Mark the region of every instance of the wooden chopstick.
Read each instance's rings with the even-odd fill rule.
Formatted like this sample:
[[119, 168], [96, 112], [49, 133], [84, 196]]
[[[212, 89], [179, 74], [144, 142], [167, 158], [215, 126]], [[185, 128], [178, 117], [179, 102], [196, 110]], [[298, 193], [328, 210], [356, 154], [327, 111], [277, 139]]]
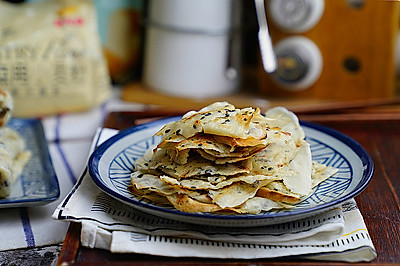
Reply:
[[[371, 99], [357, 100], [349, 101], [327, 102], [316, 103], [293, 105], [292, 107], [289, 103], [286, 107], [291, 110], [297, 114], [321, 114], [325, 113], [346, 112], [351, 112], [357, 109], [361, 109], [366, 110], [372, 107], [385, 107], [398, 105], [396, 109], [400, 112], [400, 97], [393, 97], [395, 98]], [[392, 112], [394, 111], [392, 108]]]

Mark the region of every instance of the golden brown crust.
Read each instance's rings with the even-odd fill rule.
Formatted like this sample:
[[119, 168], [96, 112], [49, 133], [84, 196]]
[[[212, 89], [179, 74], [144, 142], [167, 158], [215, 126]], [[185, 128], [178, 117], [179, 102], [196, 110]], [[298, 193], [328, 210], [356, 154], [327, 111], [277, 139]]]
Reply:
[[4, 127], [8, 122], [11, 118], [11, 114], [13, 107], [13, 103], [11, 95], [6, 91], [0, 88], [0, 127]]
[[262, 187], [257, 191], [256, 196], [257, 196], [270, 199], [276, 201], [282, 202], [290, 204], [294, 204], [300, 201], [300, 197], [294, 195], [290, 195], [282, 193], [282, 192], [271, 190], [265, 187]]
[[251, 137], [245, 139], [228, 137], [226, 136], [218, 136], [216, 135], [212, 137], [214, 137], [215, 141], [231, 146], [233, 148], [237, 146], [242, 147], [251, 146], [255, 146], [260, 144], [260, 139], [258, 139]]
[[168, 200], [173, 204], [175, 208], [183, 212], [195, 213], [198, 212], [214, 212], [222, 210], [222, 208], [216, 204], [204, 203], [197, 201], [184, 194], [172, 194], [174, 195], [167, 196]]
[[8, 97], [8, 93], [2, 89], [0, 87], [0, 95], [5, 96], [3, 97]]

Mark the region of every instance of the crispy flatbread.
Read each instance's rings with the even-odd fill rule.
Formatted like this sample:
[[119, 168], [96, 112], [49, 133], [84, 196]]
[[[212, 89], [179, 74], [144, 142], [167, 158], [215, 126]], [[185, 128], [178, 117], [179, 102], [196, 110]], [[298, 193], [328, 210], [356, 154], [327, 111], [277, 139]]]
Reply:
[[239, 175], [232, 177], [225, 177], [227, 176], [220, 177], [222, 181], [216, 183], [211, 182], [207, 180], [199, 179], [186, 179], [178, 180], [169, 176], [163, 175], [158, 178], [169, 184], [179, 186], [185, 189], [204, 190], [217, 190], [228, 186], [238, 182], [243, 182], [249, 184], [253, 184], [256, 182], [263, 181], [264, 183], [271, 182], [277, 179], [277, 178], [273, 176], [259, 175]]
[[158, 132], [155, 134], [163, 136], [163, 140], [172, 138], [177, 135], [181, 135], [188, 138], [198, 133], [202, 133], [215, 135], [226, 136], [236, 138], [250, 138], [260, 139], [265, 137], [267, 133], [266, 126], [267, 121], [264, 116], [261, 115], [260, 110], [251, 108], [237, 109], [231, 104], [224, 102], [218, 102], [202, 109], [198, 112], [192, 111], [184, 115], [181, 120], [168, 123]]
[[144, 198], [171, 204], [177, 209], [184, 212], [218, 212], [243, 214], [247, 213], [254, 214], [275, 209], [290, 208], [304, 197], [310, 195], [312, 188], [330, 176], [336, 173], [336, 169], [316, 162], [312, 162], [310, 146], [305, 140], [305, 136], [297, 118], [293, 113], [282, 107], [271, 108], [263, 117], [258, 109], [251, 108], [237, 109], [227, 102], [219, 102], [206, 107], [198, 111], [191, 111], [184, 115], [181, 120], [169, 123], [155, 134], [162, 136], [162, 140], [155, 148], [151, 148], [144, 156], [135, 162], [135, 172], [131, 175], [132, 191]]
[[324, 181], [338, 172], [338, 169], [331, 166], [327, 166], [318, 162], [314, 161], [313, 163], [312, 176], [312, 185], [313, 189], [315, 187]]
[[184, 194], [173, 194], [167, 196], [167, 199], [172, 203], [175, 208], [181, 211], [186, 212], [193, 213], [202, 212], [206, 212], [210, 213], [214, 212], [221, 211], [223, 208], [213, 203], [204, 203], [196, 200]]
[[13, 108], [13, 101], [12, 97], [7, 91], [0, 89], [0, 127], [4, 127], [8, 122], [11, 118], [11, 116]]
[[276, 182], [272, 182], [258, 190], [256, 195], [259, 197], [266, 198], [277, 202], [281, 202], [290, 204], [294, 204], [300, 201], [301, 200], [301, 196], [299, 194], [293, 193], [288, 189], [282, 181], [274, 181]]
[[266, 198], [256, 196], [254, 197], [249, 199], [241, 205], [237, 207], [230, 209], [233, 211], [244, 214], [258, 214], [258, 213], [272, 210], [277, 209], [288, 209], [293, 208], [293, 205], [286, 204], [278, 201], [276, 201]]
[[279, 106], [268, 109], [265, 114], [269, 119], [268, 123], [271, 128], [276, 127], [281, 129], [282, 131], [290, 133], [293, 139], [298, 146], [304, 142], [305, 134], [303, 130], [300, 125], [299, 121], [296, 115], [292, 112], [281, 106]]
[[24, 167], [29, 160], [31, 156], [31, 152], [25, 149], [25, 143], [21, 136], [14, 130], [8, 127], [0, 128], [0, 198], [8, 197], [11, 192], [11, 186], [21, 174]]
[[305, 196], [311, 193], [312, 187], [311, 175], [312, 173], [312, 162], [310, 146], [308, 143], [304, 143], [303, 145], [298, 148], [296, 153], [294, 157], [289, 161], [288, 168], [294, 172], [294, 175], [288, 176], [283, 176], [283, 182], [289, 190], [302, 196]]
[[223, 208], [231, 207], [235, 207], [240, 205], [250, 198], [255, 196], [259, 188], [266, 184], [270, 182], [268, 179], [264, 181], [259, 181], [252, 183], [254, 184], [250, 184], [243, 182], [237, 182], [227, 187], [217, 190], [209, 190], [208, 195], [212, 198], [213, 202], [222, 207]]
[[[245, 139], [230, 138], [226, 137], [222, 140], [227, 143], [220, 143], [212, 135], [200, 133], [182, 141], [176, 141], [181, 138], [177, 135], [170, 140], [165, 140], [157, 146], [157, 150], [161, 148], [166, 150], [171, 160], [178, 164], [186, 164], [189, 156], [189, 152], [197, 152], [204, 158], [218, 164], [232, 163], [245, 160], [264, 149], [269, 143], [265, 137], [265, 139], [257, 140], [251, 138], [247, 143]], [[227, 139], [231, 139], [232, 141], [227, 141]]]
[[246, 173], [250, 173], [252, 165], [250, 161], [246, 160], [235, 163], [224, 165], [218, 164], [214, 164], [198, 155], [194, 155], [189, 158], [188, 159], [186, 164], [177, 164], [170, 160], [164, 150], [158, 150], [154, 156], [152, 161], [148, 165], [148, 169], [157, 170], [172, 176], [179, 179], [185, 178], [189, 178], [194, 176], [209, 175], [220, 175], [229, 176]]

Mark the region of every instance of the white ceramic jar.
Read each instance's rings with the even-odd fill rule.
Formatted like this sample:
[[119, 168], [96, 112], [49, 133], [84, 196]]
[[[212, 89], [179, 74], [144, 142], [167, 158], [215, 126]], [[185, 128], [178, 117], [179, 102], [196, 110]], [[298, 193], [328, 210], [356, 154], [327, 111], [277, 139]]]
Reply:
[[237, 26], [236, 22], [237, 0], [167, 0], [151, 0], [149, 7], [149, 11], [146, 36], [143, 75], [144, 83], [154, 90], [172, 96], [196, 98], [207, 98], [226, 95], [235, 91], [239, 82], [239, 61], [240, 55], [239, 36], [235, 30]]

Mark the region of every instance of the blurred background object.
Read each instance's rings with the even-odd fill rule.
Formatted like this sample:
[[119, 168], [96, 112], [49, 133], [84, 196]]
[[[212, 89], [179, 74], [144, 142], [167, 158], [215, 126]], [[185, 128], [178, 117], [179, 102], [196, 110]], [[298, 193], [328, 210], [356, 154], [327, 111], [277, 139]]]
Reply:
[[[121, 100], [173, 108], [185, 108], [206, 105], [215, 100], [227, 100], [240, 107], [259, 104], [264, 108], [273, 105], [297, 106], [318, 103], [398, 98], [400, 80], [399, 19], [399, 1], [340, 0], [336, 1], [316, 0], [265, 0], [265, 12], [278, 66], [277, 70], [272, 73], [266, 73], [262, 66], [258, 36], [259, 28], [254, 1], [234, 0], [206, 1], [182, 0], [92, 0], [96, 13], [98, 31], [94, 34], [100, 39], [103, 56], [107, 62], [109, 78], [117, 89], [121, 88]], [[40, 2], [48, 0], [16, 0], [11, 2]], [[54, 2], [73, 3], [74, 0], [54, 0]], [[50, 5], [44, 13], [50, 13]], [[8, 34], [6, 27], [2, 34]]]
[[265, 10], [265, 5], [264, 0], [255, 0], [254, 3], [255, 3], [256, 13], [257, 18], [259, 27], [258, 36], [260, 52], [260, 55], [263, 66], [266, 73], [271, 73], [277, 71], [277, 61], [269, 32], [269, 28]]
[[[211, 70], [221, 76], [221, 70], [215, 71], [216, 66], [212, 60], [217, 60], [217, 56], [210, 57], [213, 51], [202, 54], [201, 59], [207, 59], [206, 68], [199, 64], [195, 64], [197, 53], [193, 54], [194, 49], [206, 51], [206, 45], [199, 47], [200, 41], [192, 45], [188, 42], [181, 46], [183, 36], [188, 40], [201, 37], [190, 35], [188, 31], [193, 28], [189, 22], [178, 24], [179, 15], [173, 23], [164, 18], [181, 12], [187, 16], [191, 11], [183, 12], [185, 6], [177, 1], [165, 1], [149, 0], [149, 21], [146, 25], [147, 35], [144, 41], [144, 56], [143, 75], [140, 81], [125, 85], [122, 95], [123, 100], [161, 104], [172, 107], [184, 105], [191, 100], [202, 104], [217, 99], [225, 98], [246, 99], [237, 106], [256, 102], [248, 99], [265, 99], [272, 105], [284, 104], [289, 106], [319, 103], [393, 98], [398, 96], [396, 68], [396, 57], [397, 37], [399, 30], [399, 1], [389, 1], [341, 0], [337, 1], [311, 0], [269, 0], [265, 2], [268, 24], [278, 62], [278, 70], [271, 74], [265, 72], [261, 60], [257, 36], [258, 25], [254, 1], [239, 1], [238, 9], [240, 20], [235, 26], [240, 32], [239, 52], [234, 55], [239, 59], [238, 83], [235, 90], [227, 90], [225, 94], [207, 94], [207, 90], [219, 84], [219, 80], [210, 85], [203, 80], [189, 83], [190, 77], [205, 75]], [[169, 81], [169, 89], [162, 91], [161, 81]], [[161, 5], [157, 2], [163, 2], [157, 13], [152, 10], [151, 4]], [[225, 13], [219, 12], [221, 19], [225, 17]], [[219, 59], [225, 53], [218, 51]], [[213, 21], [205, 18], [202, 23]], [[183, 27], [186, 31], [176, 31]], [[191, 64], [195, 67], [183, 68]], [[211, 37], [203, 36], [205, 40]], [[191, 19], [197, 18], [192, 14]], [[178, 8], [171, 8], [179, 4]]]
[[[265, 75], [260, 67], [259, 76], [259, 87], [261, 92], [270, 97], [303, 98], [346, 100], [381, 98], [396, 96], [395, 77], [395, 51], [397, 35], [399, 28], [399, 1], [377, 1], [355, 0], [327, 1], [321, 0], [268, 0], [267, 10], [272, 38], [275, 45], [280, 68], [274, 76]], [[312, 44], [307, 47], [292, 39], [300, 37]], [[281, 42], [292, 40], [291, 44], [282, 49]], [[310, 82], [304, 82], [310, 76], [315, 76]], [[321, 60], [321, 70], [315, 66]]]
[[239, 24], [240, 20], [239, 1], [235, 0], [205, 0], [201, 1], [193, 0], [152, 0], [149, 5], [146, 33], [143, 76], [143, 81], [150, 89], [169, 95], [184, 97], [206, 98], [231, 94], [238, 88], [240, 71], [240, 45]]
[[0, 87], [12, 94], [14, 101], [14, 117], [34, 117], [65, 112], [72, 112], [88, 110], [102, 103], [111, 96], [110, 79], [106, 61], [103, 55], [97, 29], [97, 23], [95, 10], [91, 1], [87, 0], [78, 1], [74, 0], [46, 0], [35, 3], [12, 4], [0, 1]]
[[[107, 61], [110, 77], [113, 84], [119, 85], [136, 80], [140, 79], [141, 75], [141, 70], [143, 46], [143, 23], [142, 18], [146, 10], [148, 0], [91, 0], [96, 13], [96, 21], [98, 30], [98, 34], [104, 55]], [[43, 0], [7, 0], [8, 2], [19, 3], [27, 2], [30, 3], [45, 1]]]
[[142, 26], [143, 0], [94, 0], [95, 7], [97, 12], [97, 16], [100, 38], [105, 56], [107, 60], [110, 74], [112, 81], [116, 84], [123, 84], [140, 78], [140, 70], [142, 46]]

